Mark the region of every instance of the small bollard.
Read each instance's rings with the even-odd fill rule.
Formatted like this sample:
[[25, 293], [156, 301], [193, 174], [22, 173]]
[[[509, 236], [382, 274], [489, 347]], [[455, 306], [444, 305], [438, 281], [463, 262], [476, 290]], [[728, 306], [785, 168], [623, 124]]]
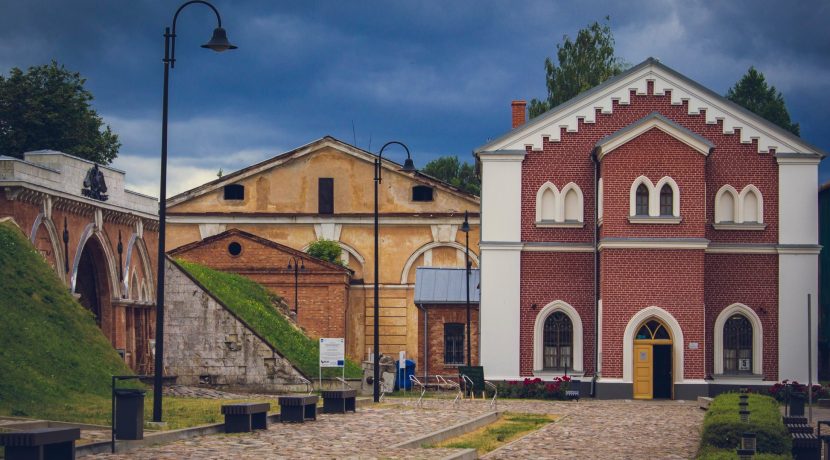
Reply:
[[748, 422], [750, 413], [750, 411], [746, 410], [741, 410], [740, 412], [739, 410], [740, 420], [740, 421], [745, 423]]
[[741, 450], [750, 450], [754, 452], [757, 450], [757, 437], [755, 433], [748, 432], [744, 432], [741, 436]]
[[738, 449], [737, 452], [738, 458], [741, 460], [750, 460], [753, 458], [755, 451], [750, 450], [746, 449]]

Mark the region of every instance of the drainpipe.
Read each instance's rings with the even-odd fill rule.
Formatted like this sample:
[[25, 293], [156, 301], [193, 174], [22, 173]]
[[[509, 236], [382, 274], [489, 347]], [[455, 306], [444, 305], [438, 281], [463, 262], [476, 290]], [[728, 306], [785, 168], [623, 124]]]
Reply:
[[590, 397], [596, 397], [596, 382], [598, 378], [599, 340], [599, 272], [598, 230], [599, 193], [599, 171], [600, 165], [598, 157], [599, 149], [595, 147], [591, 152], [591, 157], [594, 167], [594, 188], [595, 192], [594, 207], [593, 242], [594, 266], [594, 364], [594, 373], [591, 383]]
[[424, 384], [428, 383], [428, 310], [421, 304], [416, 304], [416, 307], [424, 312], [424, 352], [423, 356], [424, 370]]

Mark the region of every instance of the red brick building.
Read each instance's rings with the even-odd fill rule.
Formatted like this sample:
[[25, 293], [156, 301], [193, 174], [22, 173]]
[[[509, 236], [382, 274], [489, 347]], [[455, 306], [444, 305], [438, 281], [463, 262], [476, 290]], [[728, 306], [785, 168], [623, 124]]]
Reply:
[[513, 130], [476, 150], [482, 168], [482, 252], [481, 355], [487, 378], [552, 377], [566, 373], [580, 375], [597, 397], [688, 398], [740, 385], [767, 385], [783, 379], [808, 380], [807, 335], [813, 337], [813, 382], [816, 378], [816, 316], [814, 302], [812, 328], [807, 330], [807, 294], [817, 294], [817, 169], [824, 152], [729, 101], [651, 58], [644, 62], [526, 123], [524, 102], [513, 102]]
[[[351, 272], [348, 268], [313, 257], [305, 253], [237, 229], [231, 229], [222, 233], [177, 248], [169, 252], [171, 257], [198, 263], [217, 270], [236, 273], [250, 278], [282, 297], [296, 314], [298, 324], [315, 337], [345, 337], [347, 341], [355, 338], [347, 338], [346, 313], [348, 303]], [[294, 270], [298, 263], [300, 269]]]

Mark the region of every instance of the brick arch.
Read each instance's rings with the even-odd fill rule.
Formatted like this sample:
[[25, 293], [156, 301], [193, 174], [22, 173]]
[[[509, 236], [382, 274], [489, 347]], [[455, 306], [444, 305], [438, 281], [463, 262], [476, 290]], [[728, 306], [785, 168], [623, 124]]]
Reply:
[[57, 276], [64, 282], [66, 281], [66, 274], [64, 268], [64, 262], [66, 255], [64, 254], [57, 229], [51, 219], [40, 213], [35, 220], [32, 229], [29, 239], [33, 245], [38, 246], [37, 238], [41, 228], [45, 230], [46, 236], [48, 237], [53, 256], [51, 261], [54, 265], [53, 267]]
[[71, 283], [70, 287], [72, 292], [75, 292], [76, 285], [78, 274], [78, 268], [83, 251], [91, 239], [98, 243], [102, 252], [103, 263], [102, 267], [105, 269], [109, 292], [114, 293], [119, 292], [117, 288], [119, 285], [117, 265], [112, 251], [112, 247], [105, 233], [97, 230], [94, 223], [90, 223], [84, 229], [79, 240], [76, 251], [73, 264], [71, 268]]
[[[128, 278], [134, 252], [138, 252], [138, 263], [141, 267], [140, 276], [140, 282], [148, 281], [146, 286], [152, 286], [153, 283], [149, 282], [153, 280], [153, 276], [151, 268], [151, 262], [145, 241], [134, 232], [128, 242], [125, 261], [125, 279], [121, 281], [123, 285], [124, 292], [132, 292], [132, 278]], [[144, 300], [151, 299], [152, 290]]]
[[651, 306], [639, 311], [631, 318], [626, 327], [623, 339], [623, 381], [627, 383], [633, 383], [633, 344], [637, 331], [643, 323], [653, 318], [659, 321], [669, 328], [672, 339], [672, 348], [674, 375], [673, 383], [681, 383], [684, 378], [684, 341], [682, 329], [673, 315], [660, 307]]

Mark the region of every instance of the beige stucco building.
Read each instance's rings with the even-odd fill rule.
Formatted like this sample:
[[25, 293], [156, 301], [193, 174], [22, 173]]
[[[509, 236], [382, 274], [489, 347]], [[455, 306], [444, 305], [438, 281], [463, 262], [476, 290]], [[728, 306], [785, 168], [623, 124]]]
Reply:
[[[236, 228], [304, 252], [311, 242], [321, 238], [338, 241], [343, 250], [343, 261], [353, 271], [346, 317], [347, 354], [356, 359], [364, 359], [373, 345], [373, 249], [374, 239], [373, 222], [374, 164], [376, 155], [330, 137], [326, 137], [230, 174], [169, 199], [167, 211], [167, 247], [171, 249]], [[417, 359], [419, 311], [413, 302], [416, 267], [464, 267], [465, 234], [459, 230], [466, 210], [470, 213], [470, 254], [473, 267], [478, 267], [479, 215], [480, 199], [421, 173], [403, 172], [397, 163], [384, 159], [379, 195], [380, 237], [380, 352], [396, 355], [403, 349], [411, 359]], [[403, 152], [389, 148], [385, 155], [401, 158]]]

